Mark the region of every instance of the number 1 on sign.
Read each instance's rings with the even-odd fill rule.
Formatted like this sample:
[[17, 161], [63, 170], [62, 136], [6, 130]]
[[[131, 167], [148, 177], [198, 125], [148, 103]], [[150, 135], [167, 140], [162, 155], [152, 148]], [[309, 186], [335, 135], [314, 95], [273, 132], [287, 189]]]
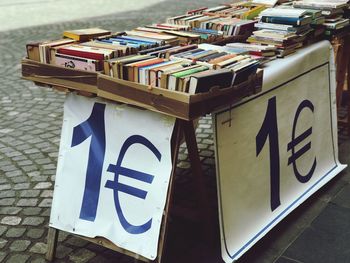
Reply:
[[277, 122], [276, 101], [276, 97], [274, 97], [269, 99], [266, 114], [262, 125], [256, 137], [256, 156], [258, 156], [262, 150], [268, 138], [269, 141], [270, 165], [270, 180], [271, 202], [271, 210], [274, 211], [280, 204], [280, 163], [279, 150], [278, 129]]

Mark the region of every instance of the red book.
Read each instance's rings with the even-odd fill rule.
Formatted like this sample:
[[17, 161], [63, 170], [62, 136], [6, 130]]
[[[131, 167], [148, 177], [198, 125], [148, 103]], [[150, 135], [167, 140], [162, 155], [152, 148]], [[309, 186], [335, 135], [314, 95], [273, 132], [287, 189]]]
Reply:
[[195, 14], [199, 12], [201, 12], [207, 9], [207, 7], [203, 7], [198, 9], [188, 11], [187, 14]]
[[85, 46], [79, 46], [75, 45], [77, 46], [70, 46], [59, 48], [57, 51], [58, 53], [73, 56], [97, 60], [103, 60], [106, 58], [110, 58], [114, 51], [105, 49], [91, 47]]

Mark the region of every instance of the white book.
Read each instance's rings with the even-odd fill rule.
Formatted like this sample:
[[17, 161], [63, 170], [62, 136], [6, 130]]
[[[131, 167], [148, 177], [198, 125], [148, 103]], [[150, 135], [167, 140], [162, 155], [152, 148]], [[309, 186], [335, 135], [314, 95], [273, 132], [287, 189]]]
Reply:
[[264, 10], [259, 14], [262, 16], [272, 16], [285, 17], [289, 17], [298, 18], [303, 16], [307, 13], [305, 10], [301, 9], [297, 9], [289, 8], [291, 9], [285, 8], [269, 8]]

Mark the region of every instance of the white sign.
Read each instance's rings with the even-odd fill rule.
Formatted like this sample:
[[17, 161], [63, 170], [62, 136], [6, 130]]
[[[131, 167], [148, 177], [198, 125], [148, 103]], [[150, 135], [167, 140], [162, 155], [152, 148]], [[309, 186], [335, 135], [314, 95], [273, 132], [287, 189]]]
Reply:
[[328, 42], [323, 42], [302, 50], [286, 59], [274, 61], [265, 69], [263, 91], [254, 97], [246, 100], [230, 109], [225, 110], [214, 115], [218, 188], [222, 252], [222, 256], [225, 262], [232, 262], [237, 259], [287, 215], [344, 168], [338, 161], [337, 135], [335, 105], [335, 79], [330, 46]]
[[136, 253], [150, 259], [156, 258], [160, 230], [172, 166], [170, 141], [174, 125], [175, 119], [157, 113], [133, 108], [126, 105], [119, 105], [98, 99], [90, 99], [72, 94], [67, 97], [64, 109], [64, 117], [53, 201], [50, 220], [50, 226], [73, 233], [89, 237], [101, 236], [106, 238], [120, 247]]

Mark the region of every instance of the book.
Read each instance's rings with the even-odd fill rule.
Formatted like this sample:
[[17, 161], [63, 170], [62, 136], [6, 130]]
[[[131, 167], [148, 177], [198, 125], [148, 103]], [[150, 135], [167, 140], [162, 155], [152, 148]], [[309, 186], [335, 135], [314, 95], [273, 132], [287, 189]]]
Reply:
[[293, 6], [299, 8], [306, 8], [323, 10], [326, 9], [338, 9], [347, 7], [347, 2], [345, 1], [340, 2], [330, 1], [320, 2], [322, 1], [311, 1], [307, 0], [309, 1], [297, 1], [293, 2]]
[[208, 70], [208, 67], [204, 66], [200, 66], [198, 67], [181, 71], [170, 75], [168, 81], [168, 89], [170, 90], [174, 90], [179, 91], [179, 82], [180, 78], [182, 78], [195, 73], [204, 71]]
[[126, 71], [123, 72], [123, 65], [125, 64], [132, 63], [152, 58], [154, 58], [153, 56], [145, 55], [131, 55], [127, 56], [121, 57], [111, 59], [104, 61], [104, 73], [113, 77], [123, 79], [123, 75], [127, 75]]
[[171, 69], [182, 67], [183, 67], [184, 63], [181, 61], [169, 61], [165, 64], [164, 64], [150, 68], [149, 71], [149, 84], [153, 86], [160, 87], [160, 82], [161, 74], [165, 71]]
[[269, 8], [264, 10], [259, 14], [262, 16], [269, 16], [273, 17], [275, 16], [280, 17], [284, 17], [299, 18], [305, 15], [306, 13], [306, 11], [302, 9], [288, 8], [280, 8], [276, 7], [274, 8]]
[[151, 59], [144, 60], [137, 62], [131, 63], [124, 65], [127, 71], [127, 79], [126, 76], [122, 76], [124, 77], [123, 79], [131, 81], [138, 82], [138, 68], [151, 65], [160, 63], [164, 61], [164, 59], [156, 58], [149, 58]]
[[[199, 65], [195, 65], [191, 64], [187, 66], [183, 64], [181, 64], [177, 66], [169, 69], [162, 72], [159, 77], [160, 77], [160, 87], [166, 89], [168, 89], [168, 79], [171, 74], [186, 70], [194, 68], [199, 67]], [[183, 61], [180, 62], [184, 63]]]
[[97, 28], [89, 28], [85, 29], [69, 30], [63, 32], [63, 37], [69, 38], [77, 41], [81, 41], [81, 42], [90, 40], [96, 37], [110, 34], [112, 32], [103, 29]]
[[262, 22], [269, 23], [273, 23], [290, 25], [297, 26], [301, 26], [309, 24], [312, 22], [312, 17], [310, 16], [305, 16], [301, 18], [284, 17], [274, 16], [262, 16], [261, 19]]
[[218, 70], [210, 70], [202, 72], [197, 73], [190, 76], [189, 84], [188, 93], [193, 94], [208, 92], [211, 88], [215, 87], [222, 88], [226, 88], [231, 87], [233, 83], [232, 84], [234, 74], [231, 70], [225, 69], [220, 69]]
[[55, 65], [67, 68], [82, 70], [94, 72], [102, 70], [101, 69], [99, 61], [71, 56], [59, 54], [55, 54]]
[[102, 61], [105, 59], [109, 59], [114, 57], [115, 53], [115, 51], [110, 49], [106, 49], [93, 47], [78, 45], [69, 45], [71, 46], [66, 46], [58, 49], [57, 52], [63, 54], [80, 57], [85, 58], [98, 60]]
[[58, 39], [60, 40], [48, 41], [41, 43], [40, 42], [38, 46], [39, 52], [40, 62], [42, 63], [49, 64], [50, 62], [50, 48], [52, 47], [56, 47], [74, 43], [74, 40], [68, 39]]
[[298, 33], [304, 31], [306, 28], [309, 29], [309, 25], [295, 27], [292, 25], [281, 24], [275, 23], [271, 23], [259, 22], [255, 24], [255, 27], [259, 29], [266, 29], [284, 31]]

